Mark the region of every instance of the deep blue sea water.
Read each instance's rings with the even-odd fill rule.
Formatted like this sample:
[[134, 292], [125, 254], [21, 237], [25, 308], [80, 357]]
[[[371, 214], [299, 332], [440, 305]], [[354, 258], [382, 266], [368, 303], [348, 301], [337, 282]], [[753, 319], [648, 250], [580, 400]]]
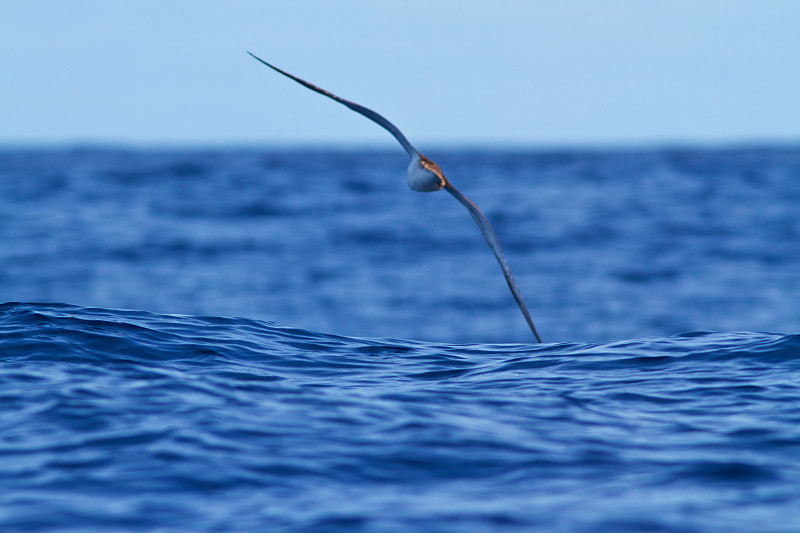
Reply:
[[800, 147], [690, 149], [490, 151], [456, 150], [428, 153], [492, 221], [545, 344], [534, 344], [492, 256], [466, 211], [445, 193], [415, 194], [405, 187], [403, 152], [311, 150], [154, 150], [84, 149], [0, 151], [0, 301], [0, 350], [0, 531], [139, 531], [182, 532], [317, 531], [800, 532]]

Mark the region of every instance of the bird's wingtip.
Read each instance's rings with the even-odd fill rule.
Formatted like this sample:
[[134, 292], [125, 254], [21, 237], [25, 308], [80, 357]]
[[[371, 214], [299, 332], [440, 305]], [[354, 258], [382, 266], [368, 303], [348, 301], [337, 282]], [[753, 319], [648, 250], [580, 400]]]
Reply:
[[270, 64], [256, 55], [249, 51], [246, 52], [253, 58], [263, 64], [268, 66], [272, 68], [276, 68]]

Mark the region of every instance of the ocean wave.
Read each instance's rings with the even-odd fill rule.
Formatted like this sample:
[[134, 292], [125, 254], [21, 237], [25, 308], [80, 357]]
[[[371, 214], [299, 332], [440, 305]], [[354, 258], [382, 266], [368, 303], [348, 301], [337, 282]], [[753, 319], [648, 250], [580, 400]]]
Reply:
[[800, 480], [797, 402], [800, 397], [800, 335], [696, 332], [673, 336], [597, 343], [515, 344], [453, 344], [337, 336], [251, 319], [176, 315], [53, 304], [10, 303], [0, 306], [0, 486], [1, 530], [251, 531], [255, 530], [338, 531], [485, 531], [545, 529], [552, 531], [641, 531], [788, 531], [799, 526]]

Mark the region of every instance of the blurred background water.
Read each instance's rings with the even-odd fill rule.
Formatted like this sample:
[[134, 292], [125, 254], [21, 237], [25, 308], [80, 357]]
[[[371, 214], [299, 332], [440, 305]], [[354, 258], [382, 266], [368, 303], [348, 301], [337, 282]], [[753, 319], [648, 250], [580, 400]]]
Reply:
[[[386, 336], [456, 342], [527, 342], [531, 338], [488, 248], [465, 210], [447, 194], [415, 194], [404, 185], [405, 156], [400, 152], [224, 150], [185, 151], [83, 150], [0, 152], [0, 293], [5, 301], [58, 302], [159, 312], [262, 318], [317, 331], [360, 336]], [[702, 330], [791, 332], [800, 328], [800, 221], [800, 150], [791, 148], [675, 149], [627, 151], [442, 151], [429, 154], [492, 221], [539, 330], [547, 341], [611, 340]]]
[[466, 211], [447, 194], [413, 194], [404, 183], [405, 157], [396, 151], [46, 149], [0, 151], [0, 302], [0, 324], [0, 531], [620, 531], [800, 531], [800, 418], [800, 282], [800, 148], [764, 147], [512, 151], [458, 150], [429, 152], [457, 187], [478, 204], [494, 225], [545, 344], [534, 345], [493, 257]]

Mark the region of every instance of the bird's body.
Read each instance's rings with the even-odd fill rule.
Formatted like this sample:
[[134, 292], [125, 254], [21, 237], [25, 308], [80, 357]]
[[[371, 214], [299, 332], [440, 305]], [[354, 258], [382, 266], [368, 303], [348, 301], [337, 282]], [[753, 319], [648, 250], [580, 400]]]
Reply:
[[466, 207], [468, 211], [477, 224], [501, 267], [508, 285], [527, 323], [538, 342], [542, 341], [533, 323], [520, 291], [506, 262], [495, 233], [489, 222], [475, 204], [458, 191], [445, 177], [439, 166], [427, 157], [418, 152], [398, 128], [384, 117], [368, 108], [342, 98], [278, 68], [248, 52], [252, 57], [272, 69], [311, 90], [334, 100], [378, 124], [394, 136], [410, 156], [410, 161], [407, 172], [408, 185], [413, 190], [421, 192], [431, 192], [445, 189]]
[[415, 154], [411, 158], [407, 171], [407, 180], [409, 187], [413, 190], [421, 192], [431, 192], [440, 190], [445, 187], [448, 183], [441, 170], [437, 164], [421, 154]]

